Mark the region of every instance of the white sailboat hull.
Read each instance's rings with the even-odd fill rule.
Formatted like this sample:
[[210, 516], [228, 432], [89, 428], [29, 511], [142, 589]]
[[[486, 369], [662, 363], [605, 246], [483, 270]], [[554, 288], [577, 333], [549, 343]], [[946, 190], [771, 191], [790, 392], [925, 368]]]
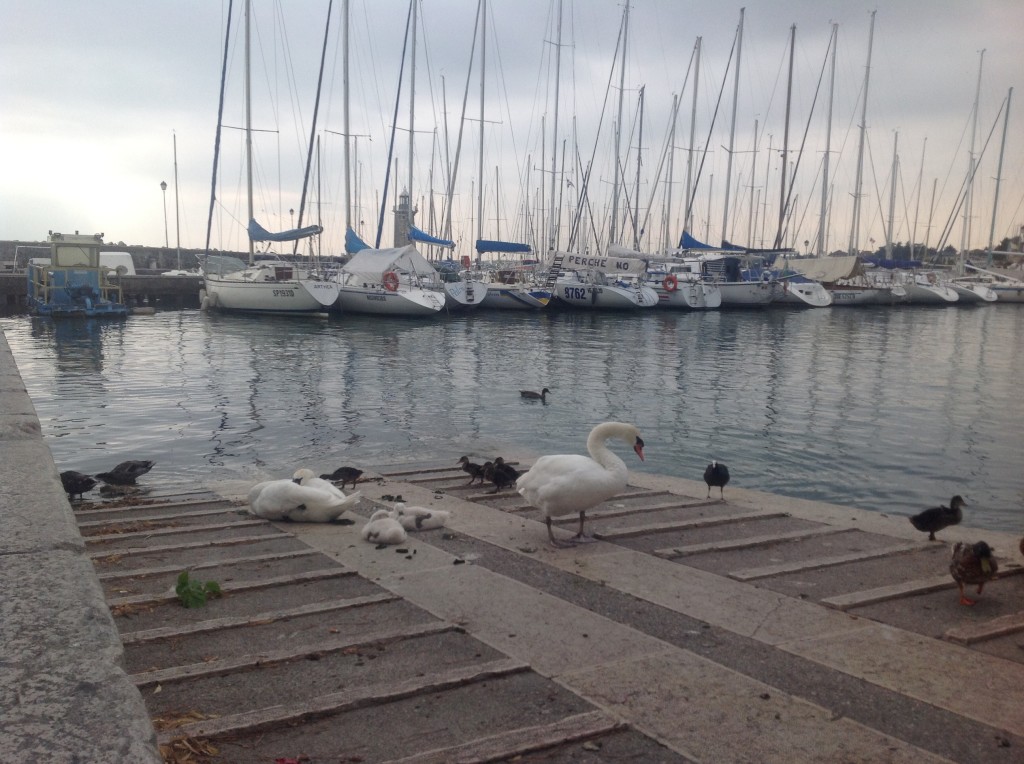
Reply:
[[715, 282], [722, 295], [721, 307], [726, 308], [749, 308], [766, 306], [775, 300], [781, 289], [776, 282], [741, 282]]
[[831, 295], [833, 306], [889, 305], [900, 300], [906, 294], [902, 287], [878, 287], [847, 285], [832, 285], [827, 288]]
[[666, 308], [690, 310], [710, 310], [719, 308], [722, 303], [722, 297], [721, 290], [715, 285], [696, 280], [679, 280], [674, 290], [665, 289], [664, 283], [654, 283], [653, 288], [658, 296], [658, 305]]
[[940, 284], [925, 284], [916, 281], [909, 281], [903, 285], [907, 293], [903, 302], [909, 304], [934, 305], [949, 305], [957, 303], [959, 299], [956, 291]]
[[500, 285], [492, 283], [488, 285], [488, 290], [481, 306], [487, 309], [531, 311], [545, 308], [551, 300], [551, 293], [541, 288], [522, 285]]
[[830, 307], [833, 303], [833, 297], [824, 286], [817, 282], [797, 282], [788, 280], [784, 283], [783, 294], [775, 301], [784, 304], [807, 307]]
[[998, 299], [996, 293], [986, 285], [971, 283], [950, 282], [946, 285], [956, 292], [961, 303], [966, 304], [980, 304], [994, 302]]
[[456, 310], [460, 311], [473, 310], [483, 306], [489, 291], [488, 283], [478, 280], [465, 279], [458, 281], [444, 283], [445, 299], [445, 307], [449, 310]]
[[274, 280], [260, 280], [256, 277], [248, 277], [254, 271], [248, 270], [225, 275], [205, 274], [204, 281], [206, 296], [206, 307], [224, 311], [290, 314], [321, 313], [337, 300], [338, 286], [334, 282], [301, 278]]
[[654, 289], [646, 285], [624, 286], [585, 283], [573, 278], [561, 278], [556, 281], [554, 295], [562, 303], [577, 308], [601, 310], [628, 310], [652, 308], [658, 304], [658, 294]]
[[440, 292], [412, 287], [402, 287], [395, 291], [390, 291], [380, 286], [342, 285], [339, 289], [336, 305], [344, 312], [363, 314], [407, 316], [424, 316], [435, 315], [443, 309], [445, 302], [444, 295]]

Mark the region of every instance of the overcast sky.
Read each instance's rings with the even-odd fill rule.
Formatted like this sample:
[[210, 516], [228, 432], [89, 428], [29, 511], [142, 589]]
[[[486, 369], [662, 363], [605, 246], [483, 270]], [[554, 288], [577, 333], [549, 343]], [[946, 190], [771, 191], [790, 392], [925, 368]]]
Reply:
[[[201, 248], [206, 236], [227, 0], [94, 0], [90, 3], [2, 0], [4, 22], [0, 27], [0, 230], [2, 239], [42, 240], [49, 231], [105, 232], [106, 241], [158, 245], [167, 243]], [[771, 245], [778, 224], [790, 30], [796, 24], [788, 162], [794, 177], [786, 243], [813, 249], [821, 219], [821, 184], [829, 90], [828, 46], [833, 22], [839, 24], [831, 137], [827, 250], [849, 246], [860, 116], [872, 5], [861, 0], [749, 2], [745, 11], [728, 222], [723, 220], [734, 76], [726, 67], [735, 44], [741, 6], [683, 0], [631, 0], [619, 156], [623, 178], [618, 211], [639, 206], [643, 249], [654, 250], [681, 235], [694, 80], [687, 75], [698, 36], [702, 41], [694, 135], [704, 165], [694, 191], [692, 232], [699, 238]], [[894, 0], [877, 6], [867, 104], [867, 134], [858, 243], [865, 249], [884, 244], [889, 215], [895, 140], [899, 140], [893, 239], [961, 244], [962, 218], [949, 225], [967, 172], [980, 50], [985, 49], [975, 144], [978, 161], [970, 226], [971, 245], [988, 244], [1006, 91], [1024, 81], [1024, 4], [1018, 0]], [[557, 0], [489, 0], [486, 44], [483, 237], [540, 242], [542, 200], [550, 207]], [[253, 0], [253, 122], [256, 129], [256, 218], [268, 229], [289, 228], [297, 219], [329, 0]], [[583, 231], [607, 238], [612, 204], [619, 72], [614, 66], [624, 7], [617, 0], [564, 0], [558, 118], [557, 190], [564, 210], [575, 205], [582, 180], [575, 168], [592, 165]], [[421, 0], [417, 44], [413, 193], [420, 227], [439, 235], [448, 167], [453, 166], [477, 8], [477, 0]], [[351, 131], [359, 168], [352, 180], [360, 193], [355, 223], [366, 240], [375, 240], [409, 0], [351, 0]], [[322, 219], [325, 250], [340, 251], [344, 234], [341, 0], [334, 1], [319, 119], [321, 181], [312, 181], [304, 220]], [[220, 176], [211, 247], [244, 249], [244, 221], [241, 0], [234, 0]], [[466, 100], [467, 115], [453, 203], [453, 236], [467, 255], [478, 233], [480, 94], [479, 42]], [[1013, 94], [995, 233], [996, 243], [1024, 225], [1024, 94]], [[409, 74], [407, 66], [397, 119], [398, 127], [382, 246], [391, 244], [391, 200], [409, 181]], [[667, 151], [673, 95], [681, 94], [673, 152]], [[619, 222], [621, 243], [633, 245], [633, 222]], [[565, 247], [568, 213], [563, 212], [560, 245]], [[668, 159], [674, 159], [669, 212]], [[644, 86], [642, 137], [638, 102]]]

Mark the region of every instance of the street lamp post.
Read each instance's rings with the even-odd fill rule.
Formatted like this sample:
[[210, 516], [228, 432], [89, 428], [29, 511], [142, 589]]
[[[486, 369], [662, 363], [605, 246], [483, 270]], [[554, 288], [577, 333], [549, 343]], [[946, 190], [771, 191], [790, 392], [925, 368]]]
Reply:
[[166, 195], [167, 183], [161, 180], [160, 187], [163, 193], [163, 206], [165, 226], [165, 249], [169, 248], [168, 229], [167, 209], [166, 200]]

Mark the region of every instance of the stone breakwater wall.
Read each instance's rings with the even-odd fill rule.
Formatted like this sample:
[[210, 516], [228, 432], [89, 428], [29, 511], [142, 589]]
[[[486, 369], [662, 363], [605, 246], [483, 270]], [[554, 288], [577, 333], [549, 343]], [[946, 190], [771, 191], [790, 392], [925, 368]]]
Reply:
[[160, 762], [155, 734], [140, 694], [123, 668], [123, 648], [63, 488], [51, 452], [42, 438], [40, 424], [5, 336], [0, 334], [0, 589], [0, 643], [5, 647], [0, 662], [0, 761], [95, 762]]

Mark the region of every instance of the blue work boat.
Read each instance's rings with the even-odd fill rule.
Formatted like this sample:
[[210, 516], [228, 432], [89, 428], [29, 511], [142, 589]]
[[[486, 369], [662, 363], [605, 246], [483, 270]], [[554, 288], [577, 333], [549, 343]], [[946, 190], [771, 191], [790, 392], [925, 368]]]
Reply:
[[57, 317], [125, 317], [128, 312], [120, 285], [107, 278], [110, 270], [100, 265], [100, 254], [103, 234], [87, 235], [66, 235], [50, 231], [50, 257], [30, 260], [27, 270], [27, 299], [30, 310], [37, 315]]

